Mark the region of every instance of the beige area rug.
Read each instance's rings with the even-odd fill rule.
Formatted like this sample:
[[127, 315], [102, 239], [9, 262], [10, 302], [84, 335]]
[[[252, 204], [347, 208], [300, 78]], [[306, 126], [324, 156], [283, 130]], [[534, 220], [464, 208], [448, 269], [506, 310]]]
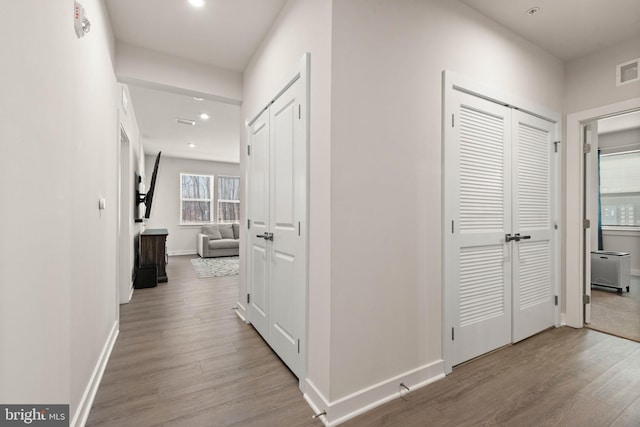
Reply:
[[591, 318], [591, 322], [588, 326], [589, 328], [635, 341], [640, 342], [640, 277], [636, 276], [631, 276], [630, 292], [626, 293], [626, 288], [621, 295], [614, 289], [610, 289], [596, 286], [592, 286]]
[[220, 277], [225, 276], [235, 275], [239, 274], [239, 256], [233, 256], [231, 257], [205, 258], [195, 258], [190, 260], [196, 271], [198, 278]]

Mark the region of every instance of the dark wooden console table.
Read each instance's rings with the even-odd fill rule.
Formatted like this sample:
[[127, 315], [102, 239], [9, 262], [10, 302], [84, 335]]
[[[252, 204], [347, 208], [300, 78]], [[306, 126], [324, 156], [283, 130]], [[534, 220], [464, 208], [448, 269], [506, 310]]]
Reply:
[[148, 229], [140, 234], [140, 255], [139, 266], [141, 267], [151, 265], [156, 265], [158, 270], [158, 282], [167, 282], [168, 278], [166, 272], [167, 255], [166, 252], [166, 239], [168, 235], [167, 229]]

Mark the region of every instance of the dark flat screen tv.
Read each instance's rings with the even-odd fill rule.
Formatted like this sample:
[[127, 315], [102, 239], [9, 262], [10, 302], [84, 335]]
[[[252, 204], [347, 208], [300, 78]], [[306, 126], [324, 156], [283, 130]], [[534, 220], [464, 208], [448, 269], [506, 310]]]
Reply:
[[[145, 207], [144, 218], [149, 220], [151, 213], [151, 211], [155, 188], [161, 155], [161, 152], [159, 152], [156, 157], [154, 167], [151, 178], [150, 184], [148, 190], [146, 194], [140, 193], [138, 189], [135, 190], [138, 196], [138, 203], [144, 203]], [[136, 219], [137, 222], [141, 222], [143, 219]]]

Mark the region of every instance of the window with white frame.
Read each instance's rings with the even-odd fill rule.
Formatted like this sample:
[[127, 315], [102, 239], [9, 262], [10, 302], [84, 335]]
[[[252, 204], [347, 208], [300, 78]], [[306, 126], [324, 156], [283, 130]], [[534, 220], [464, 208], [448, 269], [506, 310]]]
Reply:
[[603, 226], [631, 226], [640, 227], [640, 151], [601, 155], [600, 162], [601, 217]]
[[236, 176], [218, 176], [218, 190], [217, 213], [217, 221], [220, 223], [228, 223], [239, 222], [240, 218], [240, 178]]
[[181, 205], [180, 224], [185, 225], [209, 223], [213, 221], [213, 175], [205, 175], [180, 173], [180, 199]]

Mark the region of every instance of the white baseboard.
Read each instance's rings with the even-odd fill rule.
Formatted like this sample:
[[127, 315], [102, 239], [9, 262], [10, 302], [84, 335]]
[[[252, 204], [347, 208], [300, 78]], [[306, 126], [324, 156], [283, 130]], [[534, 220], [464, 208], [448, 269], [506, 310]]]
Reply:
[[630, 273], [633, 276], [640, 276], [640, 270], [638, 270], [632, 269]]
[[567, 324], [567, 317], [566, 313], [561, 313], [560, 316], [560, 326], [566, 326]]
[[129, 289], [129, 293], [125, 300], [122, 300], [121, 299], [120, 304], [128, 304], [131, 300], [133, 296], [134, 291], [134, 287], [133, 280], [130, 284]]
[[246, 323], [247, 323], [246, 314], [246, 308], [239, 302], [237, 302], [236, 307], [237, 305], [236, 313], [241, 320]]
[[401, 382], [410, 389], [409, 393], [445, 377], [443, 360], [437, 361], [420, 367], [361, 390], [343, 398], [330, 402], [322, 395], [311, 381], [306, 380], [306, 384], [304, 398], [317, 415], [325, 410], [327, 414], [317, 417], [328, 427], [336, 426], [399, 397], [407, 392], [400, 386]]
[[117, 319], [113, 325], [102, 350], [79, 404], [70, 424], [71, 427], [80, 427], [85, 425], [87, 420], [108, 361], [119, 333], [119, 322]]
[[189, 255], [196, 255], [198, 251], [189, 249], [190, 250], [177, 250], [167, 251], [168, 256], [172, 256]]

